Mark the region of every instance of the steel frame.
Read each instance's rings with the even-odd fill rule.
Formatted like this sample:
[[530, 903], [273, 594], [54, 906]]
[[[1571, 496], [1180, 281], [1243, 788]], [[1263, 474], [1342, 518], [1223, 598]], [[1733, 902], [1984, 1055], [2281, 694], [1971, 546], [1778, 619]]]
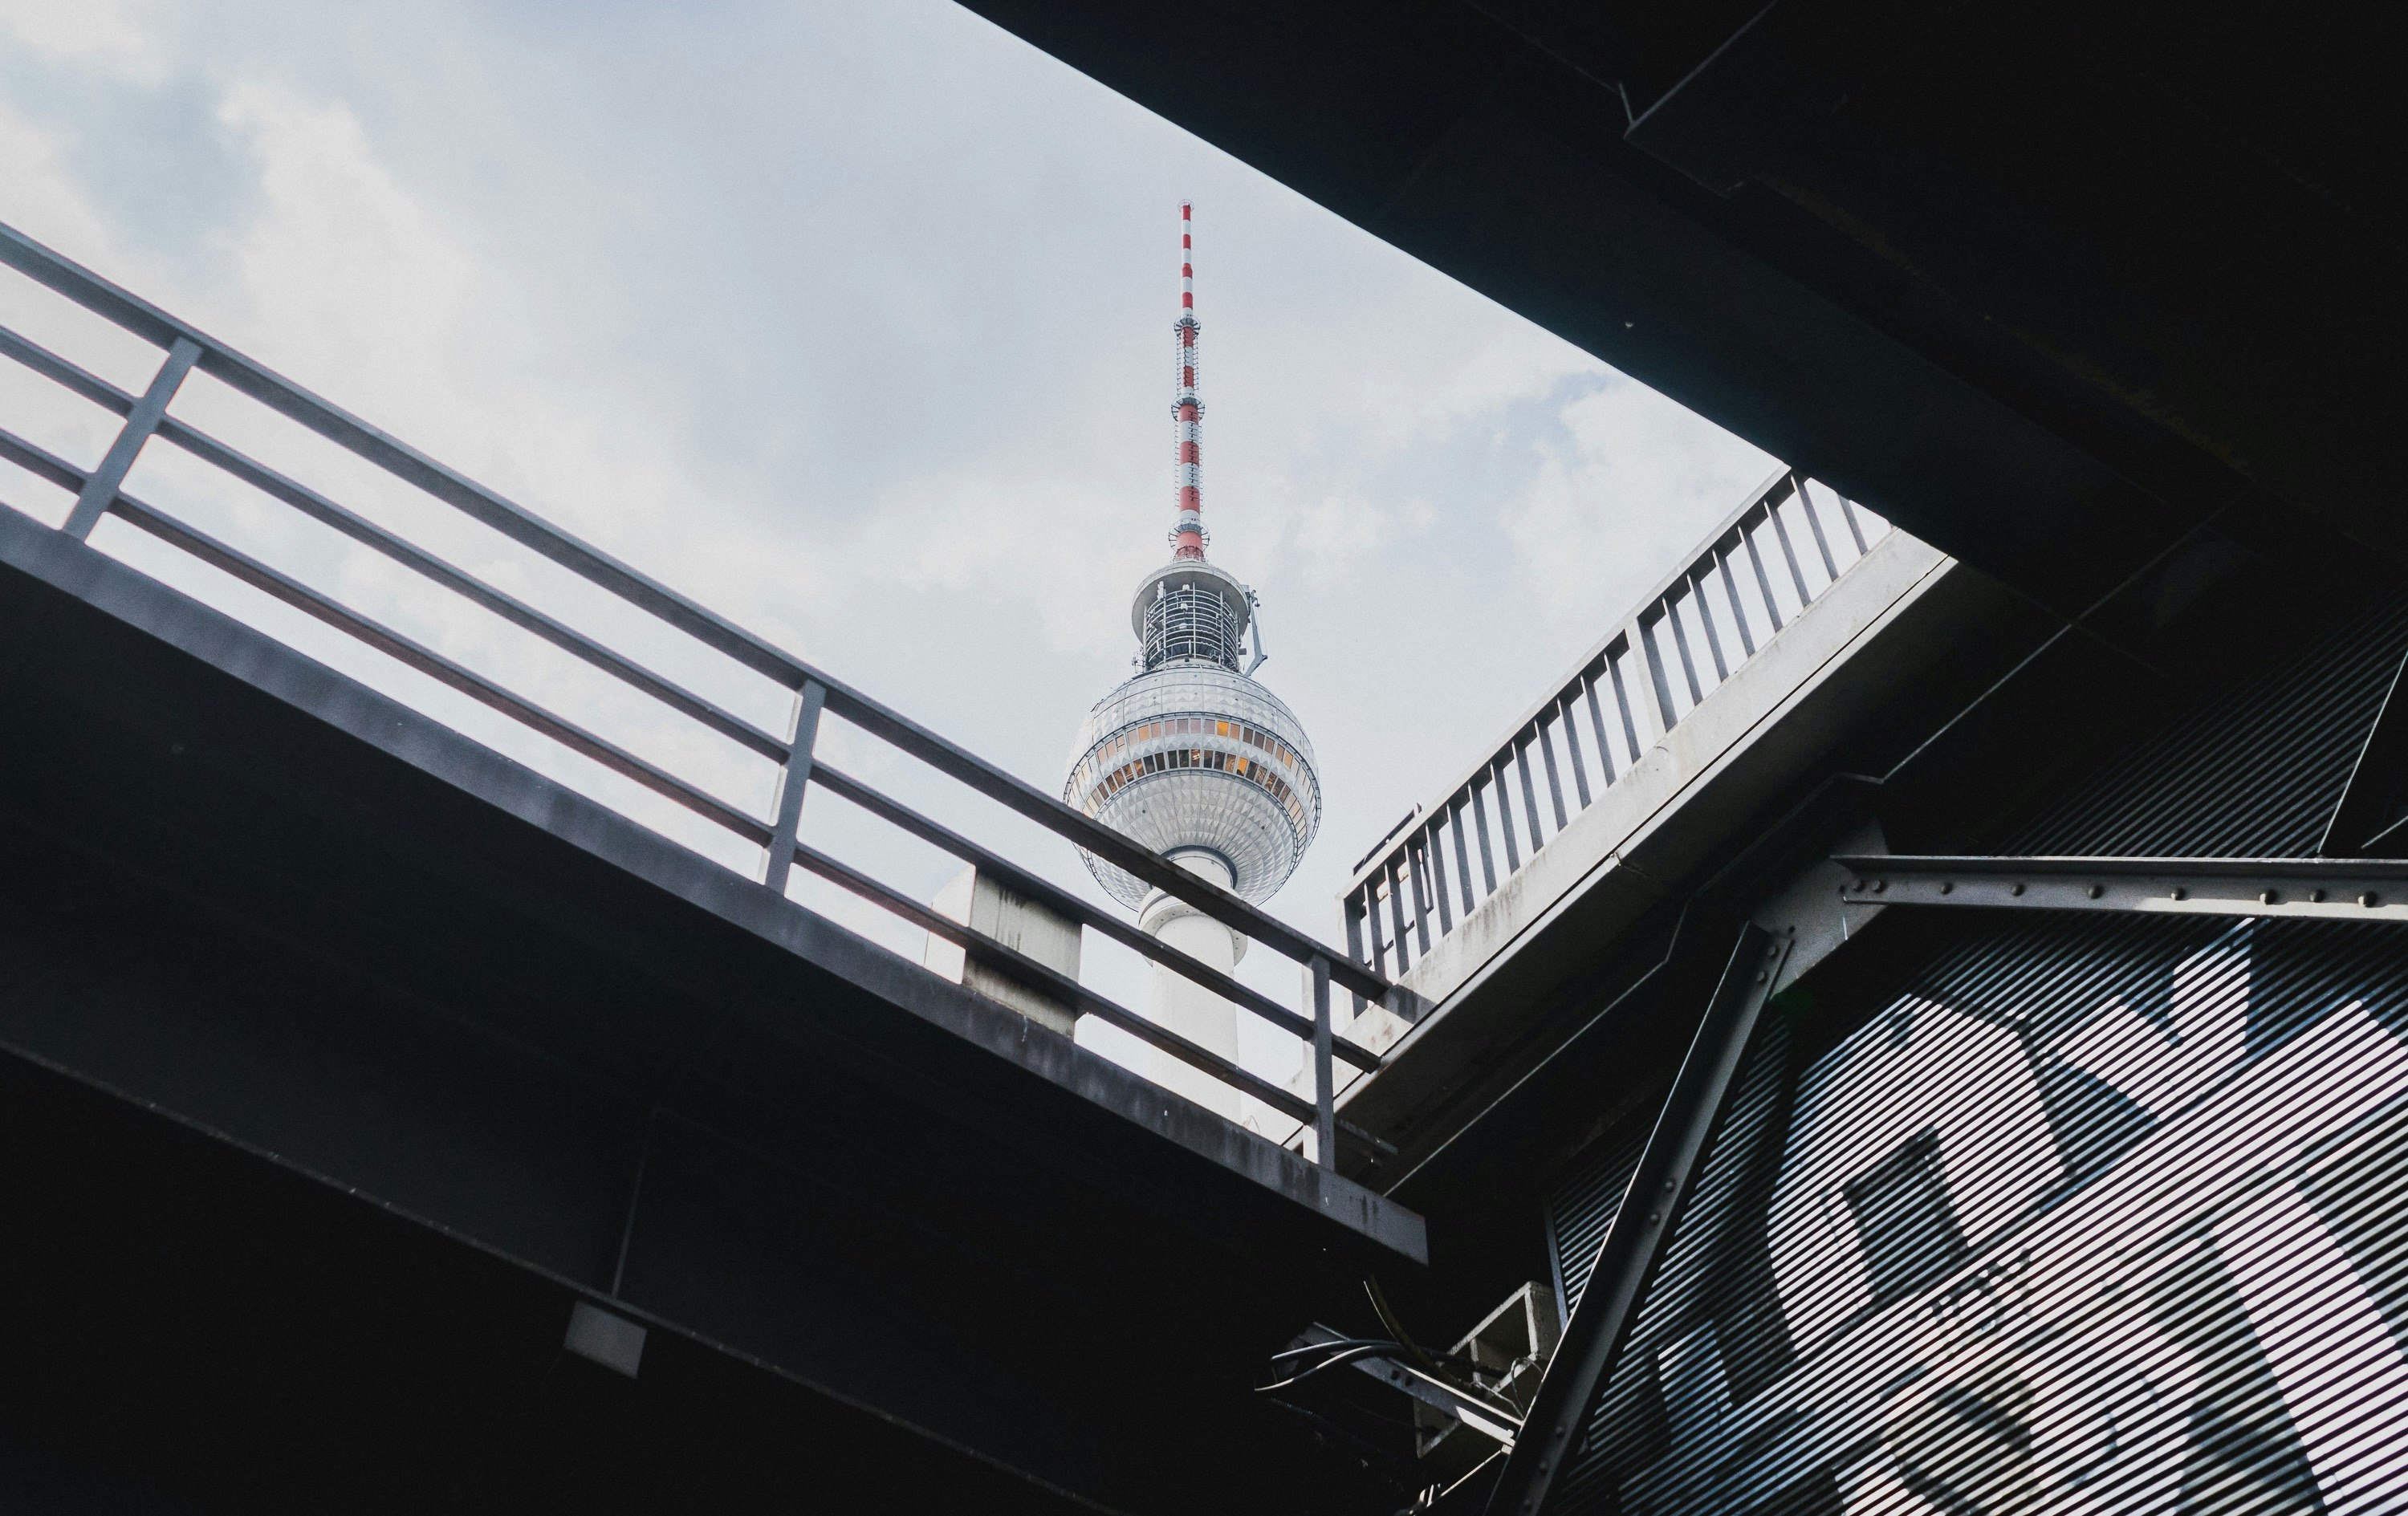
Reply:
[[1742, 927], [1729, 963], [1711, 999], [1598, 1251], [1593, 1270], [1543, 1376], [1488, 1503], [1492, 1516], [1535, 1516], [1544, 1506], [1554, 1480], [1584, 1432], [1591, 1409], [1616, 1365], [1670, 1236], [1691, 1192], [1696, 1169], [1790, 944], [1788, 939], [1752, 922]]
[[1852, 905], [1955, 907], [2408, 923], [2408, 860], [2293, 858], [2049, 857], [1841, 854], [1832, 859], [1852, 876], [1839, 887], [1842, 902]]

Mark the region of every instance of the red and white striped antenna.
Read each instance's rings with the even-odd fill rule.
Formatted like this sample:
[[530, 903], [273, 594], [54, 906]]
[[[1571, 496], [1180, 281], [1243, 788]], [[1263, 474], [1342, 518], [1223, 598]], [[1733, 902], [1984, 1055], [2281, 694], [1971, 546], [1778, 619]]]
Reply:
[[1203, 410], [1197, 389], [1198, 336], [1201, 330], [1194, 312], [1192, 227], [1192, 205], [1181, 202], [1182, 280], [1181, 312], [1174, 325], [1176, 371], [1174, 405], [1176, 440], [1177, 522], [1173, 535], [1176, 560], [1203, 560], [1205, 536], [1201, 517], [1200, 465], [1200, 425]]

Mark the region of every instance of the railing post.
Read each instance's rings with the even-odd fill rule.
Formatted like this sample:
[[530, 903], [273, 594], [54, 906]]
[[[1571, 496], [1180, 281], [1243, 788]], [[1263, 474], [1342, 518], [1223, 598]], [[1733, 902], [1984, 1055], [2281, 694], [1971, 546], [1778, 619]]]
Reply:
[[1835, 581], [1839, 575], [1836, 561], [1802, 475], [1794, 475], [1795, 490], [1828, 576]]
[[[1359, 963], [1368, 962], [1364, 950], [1362, 930], [1370, 896], [1370, 885], [1367, 880], [1346, 902], [1345, 920], [1348, 956]], [[1356, 993], [1353, 997], [1354, 1012], [1359, 1015], [1367, 1004], [1365, 997]]]
[[1332, 1017], [1329, 984], [1330, 965], [1326, 957], [1316, 955], [1311, 962], [1313, 1005], [1313, 1051], [1315, 1077], [1315, 1103], [1314, 1123], [1317, 1164], [1326, 1168], [1337, 1168]]
[[812, 768], [816, 731], [827, 692], [818, 681], [807, 679], [799, 693], [796, 721], [779, 794], [777, 815], [767, 851], [764, 882], [773, 893], [783, 895], [795, 856], [800, 812]]
[[[1657, 713], [1661, 720], [1661, 731], [1668, 734], [1677, 722], [1670, 688], [1663, 657], [1654, 629], [1656, 623], [1643, 609], [1635, 622], [1636, 640], [1641, 648], [1653, 686]], [[1660, 620], [1666, 610], [1658, 606], [1656, 618]]]
[[163, 420], [167, 407], [202, 350], [190, 337], [178, 337], [145, 393], [128, 413], [119, 434], [98, 466], [88, 476], [75, 506], [62, 530], [78, 540], [87, 539], [115, 499], [138, 453]]

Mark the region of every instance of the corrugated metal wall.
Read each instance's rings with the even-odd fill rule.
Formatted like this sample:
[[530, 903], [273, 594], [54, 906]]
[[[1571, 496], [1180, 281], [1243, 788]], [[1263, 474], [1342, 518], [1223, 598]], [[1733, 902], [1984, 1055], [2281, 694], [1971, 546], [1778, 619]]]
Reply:
[[[1947, 945], [1872, 1003], [1768, 1012], [1621, 1366], [1556, 1493], [1565, 1512], [1903, 1513], [2408, 1512], [2408, 932], [2393, 927], [1966, 912], [1945, 923]], [[2333, 635], [2287, 667], [2238, 687], [2101, 767], [2001, 851], [2311, 853], [2408, 640], [2406, 608]], [[1567, 1298], [1581, 1289], [1644, 1133], [1612, 1133], [1567, 1172], [1548, 1221]]]

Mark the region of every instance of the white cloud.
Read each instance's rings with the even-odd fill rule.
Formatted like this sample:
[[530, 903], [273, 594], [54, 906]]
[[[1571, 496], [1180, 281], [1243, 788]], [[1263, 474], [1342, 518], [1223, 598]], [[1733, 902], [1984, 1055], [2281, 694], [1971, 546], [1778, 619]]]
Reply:
[[155, 40], [133, 23], [114, 0], [0, 0], [0, 34], [43, 62], [102, 72], [138, 82], [154, 82], [165, 76], [165, 61]]
[[1513, 548], [1518, 577], [1538, 595], [1551, 615], [1592, 617], [1600, 630], [1666, 572], [1772, 467], [1774, 462], [1644, 387], [1620, 379], [1565, 401], [1557, 413], [1562, 435], [1541, 448], [1542, 461], [1527, 488], [1499, 510], [1498, 522]]

